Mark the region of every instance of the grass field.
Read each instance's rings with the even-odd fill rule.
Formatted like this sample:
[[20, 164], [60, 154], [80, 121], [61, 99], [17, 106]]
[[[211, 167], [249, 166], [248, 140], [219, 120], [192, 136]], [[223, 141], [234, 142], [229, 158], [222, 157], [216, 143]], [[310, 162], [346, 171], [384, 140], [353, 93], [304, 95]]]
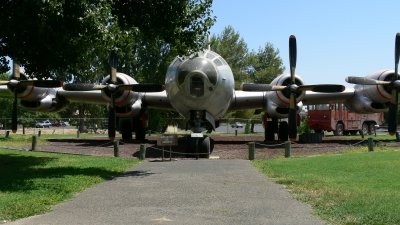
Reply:
[[82, 156], [61, 154], [8, 150], [0, 149], [0, 221], [5, 220], [12, 220], [46, 212], [54, 205], [72, 197], [75, 193], [80, 192], [89, 187], [123, 173], [127, 169], [139, 162], [120, 158], [104, 157]]
[[333, 224], [400, 224], [400, 152], [392, 149], [382, 149], [378, 152], [366, 152], [360, 153], [356, 151], [351, 153], [336, 155], [325, 155], [312, 157], [265, 160], [254, 161], [254, 165], [264, 173], [276, 180], [278, 183], [286, 185], [290, 191], [294, 193], [297, 198], [310, 204], [318, 215]]

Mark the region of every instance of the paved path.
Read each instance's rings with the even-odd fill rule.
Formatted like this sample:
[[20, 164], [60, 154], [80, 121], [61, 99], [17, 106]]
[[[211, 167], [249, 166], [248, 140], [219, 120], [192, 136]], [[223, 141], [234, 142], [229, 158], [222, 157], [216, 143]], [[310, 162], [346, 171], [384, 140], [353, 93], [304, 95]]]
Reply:
[[187, 225], [222, 224], [230, 225], [235, 224], [300, 224], [325, 224], [311, 215], [309, 207], [292, 199], [289, 193], [280, 186], [275, 184], [254, 169], [248, 160], [182, 160], [170, 162], [144, 162], [135, 167], [124, 176], [98, 185], [57, 206], [49, 213], [9, 223], [11, 225], [51, 225], [80, 224], [84, 225], [119, 224], [183, 224]]

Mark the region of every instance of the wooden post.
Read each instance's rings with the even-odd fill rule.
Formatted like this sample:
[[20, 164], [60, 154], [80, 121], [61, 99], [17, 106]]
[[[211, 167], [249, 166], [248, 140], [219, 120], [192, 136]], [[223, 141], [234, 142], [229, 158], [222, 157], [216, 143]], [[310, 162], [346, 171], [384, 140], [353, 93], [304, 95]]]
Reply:
[[141, 144], [140, 146], [139, 159], [141, 160], [145, 160], [146, 150], [146, 144]]
[[10, 132], [11, 131], [7, 130], [5, 136], [5, 138], [9, 138]]
[[42, 136], [41, 135], [41, 130], [39, 130], [38, 133], [38, 137]]
[[368, 138], [368, 150], [369, 152], [373, 152], [374, 150], [374, 143], [372, 138]]
[[119, 157], [119, 141], [117, 140], [115, 140], [113, 141], [114, 145], [114, 157]]
[[396, 132], [396, 141], [399, 142], [400, 142], [400, 132]]
[[285, 158], [289, 158], [291, 155], [291, 143], [290, 141], [286, 141], [285, 144]]
[[80, 132], [78, 128], [77, 133], [77, 138], [80, 138]]
[[35, 151], [36, 150], [37, 142], [37, 137], [38, 136], [34, 135], [32, 137], [32, 144], [31, 151]]
[[248, 145], [248, 159], [250, 160], [254, 160], [255, 156], [255, 142], [249, 142]]

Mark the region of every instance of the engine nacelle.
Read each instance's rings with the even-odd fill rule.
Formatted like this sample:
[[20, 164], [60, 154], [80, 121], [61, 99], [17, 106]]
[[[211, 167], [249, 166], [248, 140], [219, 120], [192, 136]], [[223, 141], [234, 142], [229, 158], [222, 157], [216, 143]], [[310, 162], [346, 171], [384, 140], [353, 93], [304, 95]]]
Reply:
[[[8, 89], [12, 91], [10, 92], [14, 92], [17, 91], [17, 95], [18, 99], [29, 101], [38, 101], [38, 99], [42, 99], [43, 98], [47, 95], [48, 89], [49, 88], [42, 88], [31, 86], [24, 86], [26, 87], [21, 86], [16, 90], [15, 91], [15, 87], [11, 85], [8, 85]], [[27, 76], [26, 75], [21, 73], [20, 76], [20, 80], [27, 80]]]
[[[128, 116], [138, 116], [142, 108], [142, 102], [140, 98], [140, 93], [135, 92], [131, 91], [121, 91], [114, 94], [115, 98], [115, 103], [117, 116], [127, 117]], [[137, 84], [138, 82], [131, 77], [125, 74], [121, 73], [117, 73], [117, 84]], [[111, 102], [111, 93], [106, 89], [101, 92], [103, 96], [107, 101]], [[102, 83], [105, 84], [111, 83], [111, 78], [112, 77], [108, 76], [103, 79]]]
[[[43, 96], [45, 97], [41, 98], [39, 97], [41, 96], [36, 96], [36, 98], [30, 99], [29, 100], [23, 99], [20, 102], [21, 106], [32, 111], [49, 112], [51, 112], [58, 111], [67, 106], [68, 102], [67, 100], [63, 98], [58, 96], [56, 98], [56, 89], [46, 89], [46, 91]], [[42, 88], [34, 88], [37, 89], [44, 89]]]
[[[285, 91], [276, 91], [266, 92], [267, 100], [265, 109], [270, 117], [281, 118], [287, 118], [289, 110], [290, 92], [283, 90]], [[283, 86], [287, 86], [291, 82], [289, 74], [282, 74], [274, 79], [271, 83], [271, 85]], [[305, 95], [305, 91], [296, 94], [296, 99], [298, 112], [300, 112], [303, 105], [301, 101]], [[300, 77], [296, 75], [295, 78], [295, 84], [299, 86], [304, 84], [304, 81]]]
[[[387, 104], [391, 98], [391, 91], [388, 86], [380, 85], [355, 85], [355, 94], [352, 98], [347, 100], [345, 104], [349, 109], [355, 112], [362, 113], [368, 113], [387, 112]], [[367, 76], [367, 78], [384, 81], [391, 81], [393, 76], [395, 75], [393, 70], [384, 70], [372, 74]]]

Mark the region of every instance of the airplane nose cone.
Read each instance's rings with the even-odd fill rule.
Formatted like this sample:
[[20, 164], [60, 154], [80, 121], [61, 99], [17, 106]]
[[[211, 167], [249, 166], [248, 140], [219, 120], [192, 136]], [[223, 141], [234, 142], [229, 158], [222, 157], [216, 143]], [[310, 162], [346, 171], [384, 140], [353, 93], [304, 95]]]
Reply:
[[178, 82], [180, 85], [184, 82], [185, 82], [186, 78], [189, 74], [192, 75], [194, 71], [196, 71], [200, 72], [206, 76], [212, 85], [216, 85], [217, 81], [217, 71], [215, 67], [211, 61], [205, 58], [201, 58], [197, 57], [196, 58], [192, 58], [187, 60], [180, 65], [178, 69]]

